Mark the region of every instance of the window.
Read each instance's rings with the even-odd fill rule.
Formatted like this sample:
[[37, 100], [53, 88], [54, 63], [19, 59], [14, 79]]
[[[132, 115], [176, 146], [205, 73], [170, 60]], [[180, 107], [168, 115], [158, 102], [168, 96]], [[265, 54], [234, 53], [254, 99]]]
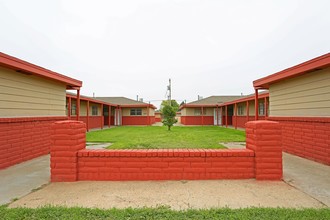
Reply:
[[243, 105], [239, 105], [238, 108], [238, 113], [237, 111], [238, 115], [242, 116], [243, 114], [244, 116], [244, 106]]
[[[202, 115], [202, 109], [200, 108], [195, 108], [194, 111], [194, 115], [197, 116]], [[206, 115], [206, 109], [203, 109], [203, 115]]]
[[71, 115], [76, 115], [76, 105], [77, 104], [73, 103], [71, 105]]
[[130, 115], [133, 116], [138, 115], [142, 115], [142, 109], [140, 108], [136, 108], [134, 109], [130, 109]]
[[98, 114], [98, 106], [94, 106], [93, 104], [92, 109], [92, 114], [93, 116], [97, 116]]
[[259, 103], [259, 108], [258, 109], [259, 115], [264, 115], [265, 113], [264, 107], [264, 103]]

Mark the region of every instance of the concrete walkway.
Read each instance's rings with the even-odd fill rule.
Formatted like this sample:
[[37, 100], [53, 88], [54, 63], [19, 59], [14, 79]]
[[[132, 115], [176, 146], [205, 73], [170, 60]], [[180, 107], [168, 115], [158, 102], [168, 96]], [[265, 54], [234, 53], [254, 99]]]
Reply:
[[37, 189], [43, 185], [49, 183], [50, 177], [50, 155], [45, 155], [32, 160], [15, 165], [10, 167], [6, 169], [0, 170], [0, 205], [6, 204], [21, 197], [26, 195], [32, 191]]
[[289, 154], [283, 152], [283, 165], [284, 181], [290, 185], [296, 188], [321, 202], [330, 208], [330, 166], [325, 165]]

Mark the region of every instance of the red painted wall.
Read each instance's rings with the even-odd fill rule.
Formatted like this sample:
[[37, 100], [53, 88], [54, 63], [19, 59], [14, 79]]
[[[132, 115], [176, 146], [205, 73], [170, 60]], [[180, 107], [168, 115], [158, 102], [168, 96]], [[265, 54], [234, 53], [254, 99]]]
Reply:
[[153, 116], [122, 116], [122, 125], [151, 125], [155, 123], [155, 117]]
[[[103, 122], [104, 124], [104, 121], [103, 116], [89, 116], [88, 128], [90, 129], [97, 128], [101, 128], [102, 124]], [[81, 121], [87, 124], [87, 116], [81, 116], [79, 117], [80, 121]]]
[[[235, 126], [236, 120], [237, 122], [237, 127], [241, 128], [245, 128], [245, 124], [249, 121], [254, 121], [255, 117], [256, 116], [249, 116], [249, 117], [248, 121], [246, 116], [232, 116], [232, 126]], [[265, 116], [258, 116], [259, 120], [265, 120]]]
[[161, 122], [163, 120], [160, 118], [155, 118], [155, 122]]
[[74, 121], [54, 122], [51, 150], [51, 181], [56, 182], [84, 180], [174, 180], [191, 179], [195, 180], [206, 179], [241, 179], [254, 178], [262, 180], [266, 179], [271, 180], [280, 180], [282, 177], [282, 164], [281, 133], [278, 122], [264, 121], [248, 122], [246, 130], [247, 140], [247, 149], [225, 149], [221, 150], [207, 149], [177, 149], [133, 150], [85, 150], [85, 123]]
[[56, 121], [61, 120], [65, 120], [67, 117], [30, 117], [28, 118], [0, 118], [0, 169], [8, 167], [49, 153], [50, 149], [51, 124]]
[[181, 123], [185, 125], [214, 125], [214, 120], [213, 116], [204, 116], [202, 120], [202, 116], [181, 116]]
[[292, 117], [269, 117], [268, 120], [277, 121], [281, 124], [282, 130], [282, 142], [284, 151], [298, 156], [312, 160], [328, 165], [330, 165], [330, 119], [328, 118]]
[[[232, 116], [228, 116], [227, 121], [227, 125], [232, 125]], [[226, 125], [226, 117], [224, 116], [222, 116], [222, 121], [223, 125]]]

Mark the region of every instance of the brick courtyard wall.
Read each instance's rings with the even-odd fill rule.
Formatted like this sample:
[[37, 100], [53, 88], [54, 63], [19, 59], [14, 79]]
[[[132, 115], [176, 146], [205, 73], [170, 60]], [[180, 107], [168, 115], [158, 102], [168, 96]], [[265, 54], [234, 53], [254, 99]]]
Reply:
[[308, 159], [313, 160], [330, 166], [330, 118], [303, 117], [269, 117], [268, 120], [276, 121], [280, 123], [283, 132], [282, 141], [283, 151]]
[[281, 136], [281, 128], [278, 122], [267, 121], [263, 120], [257, 121], [246, 122], [246, 148], [255, 151], [255, 176], [257, 180], [278, 180], [282, 179], [282, 159]]
[[203, 149], [199, 150], [177, 149], [160, 149], [158, 150], [82, 150], [78, 152], [78, 180], [170, 180], [181, 180], [185, 179], [190, 180], [219, 179], [245, 179], [254, 177], [254, 152], [250, 150], [209, 150]]
[[246, 179], [251, 178], [277, 180], [281, 179], [282, 175], [282, 157], [278, 155], [281, 151], [280, 144], [280, 134], [278, 131], [278, 123], [266, 121], [248, 123], [249, 128], [247, 133], [248, 149], [181, 149], [111, 150], [91, 150], [85, 149], [85, 124], [75, 121], [66, 121], [64, 122], [58, 122], [53, 125], [53, 145], [51, 149], [51, 178], [52, 182], [61, 181], [96, 180], [96, 181], [105, 180], [179, 180], [185, 179], [190, 180], [221, 179]]
[[68, 182], [77, 180], [77, 175], [78, 163], [77, 152], [82, 149], [86, 148], [86, 126], [83, 122], [79, 121], [74, 121], [69, 120], [56, 122], [52, 125], [52, 133], [51, 158], [50, 162], [51, 170], [51, 182]]
[[51, 140], [50, 142], [51, 132], [51, 125], [56, 121], [61, 120], [65, 120], [67, 117], [24, 117], [20, 118], [0, 118], [0, 170], [10, 166], [44, 155], [48, 154], [50, 152]]

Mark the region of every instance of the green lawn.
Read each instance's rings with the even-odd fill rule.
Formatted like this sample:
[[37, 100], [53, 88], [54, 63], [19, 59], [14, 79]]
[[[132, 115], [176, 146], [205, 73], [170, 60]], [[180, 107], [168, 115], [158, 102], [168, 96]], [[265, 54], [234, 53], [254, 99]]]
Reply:
[[105, 210], [99, 209], [77, 208], [47, 207], [34, 209], [22, 208], [16, 208], [10, 209], [4, 206], [0, 206], [0, 215], [2, 220], [19, 219], [30, 219], [28, 220], [41, 219], [89, 219], [93, 220], [104, 219], [128, 219], [132, 220], [151, 219], [162, 219], [166, 220], [181, 219], [228, 219], [247, 220], [245, 219], [262, 220], [266, 219], [273, 220], [291, 219], [296, 220], [315, 220], [313, 219], [323, 220], [330, 219], [330, 209], [295, 209], [273, 208], [257, 208], [235, 209], [224, 208], [220, 209], [198, 210], [174, 211], [164, 207], [156, 208], [148, 208], [134, 209], [130, 208], [126, 209], [109, 209]]
[[142, 127], [123, 126], [121, 127], [115, 127], [110, 129], [94, 131], [87, 133], [87, 142], [106, 142], [113, 143], [108, 149], [142, 149], [181, 148], [225, 148], [218, 143], [220, 142], [224, 142], [245, 141], [245, 131], [230, 129], [214, 126], [204, 126], [184, 127], [182, 126], [172, 127], [171, 131], [167, 131], [167, 127], [152, 126]]

